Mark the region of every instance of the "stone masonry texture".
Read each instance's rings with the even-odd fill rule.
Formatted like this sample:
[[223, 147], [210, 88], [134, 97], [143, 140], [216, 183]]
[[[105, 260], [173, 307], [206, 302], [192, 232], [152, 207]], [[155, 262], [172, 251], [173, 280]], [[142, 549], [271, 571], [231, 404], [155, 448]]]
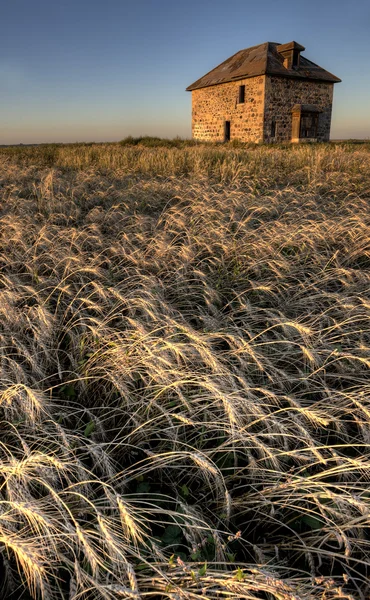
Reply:
[[[320, 110], [318, 117], [317, 141], [329, 141], [333, 94], [333, 83], [297, 80], [281, 77], [265, 76], [264, 111], [264, 142], [288, 142], [292, 140], [292, 109], [295, 104], [313, 105]], [[271, 138], [271, 127], [273, 118], [276, 123], [276, 133], [275, 138]]]
[[[258, 143], [278, 143], [292, 141], [292, 109], [295, 104], [314, 105], [319, 111], [316, 141], [329, 141], [333, 91], [333, 83], [266, 75], [262, 75], [194, 90], [192, 92], [192, 133], [194, 139], [206, 141], [221, 142], [225, 140], [225, 122], [230, 121], [230, 139]], [[245, 85], [245, 103], [238, 103], [240, 85]], [[275, 122], [275, 137], [270, 136], [274, 130], [273, 121]]]
[[[192, 133], [194, 139], [206, 141], [224, 141], [225, 121], [230, 121], [230, 140], [236, 139], [258, 143], [263, 141], [264, 103], [264, 76], [260, 76], [199, 89], [192, 91]], [[245, 85], [245, 103], [238, 104], [239, 85]]]

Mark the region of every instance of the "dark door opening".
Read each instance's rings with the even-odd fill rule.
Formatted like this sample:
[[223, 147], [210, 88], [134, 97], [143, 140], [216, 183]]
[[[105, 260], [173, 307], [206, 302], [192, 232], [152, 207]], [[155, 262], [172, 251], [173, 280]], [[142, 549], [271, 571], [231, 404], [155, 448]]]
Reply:
[[270, 136], [274, 138], [275, 136], [276, 138], [276, 120], [274, 119], [272, 119], [271, 124], [271, 129]]
[[225, 121], [224, 132], [224, 141], [226, 142], [230, 141], [230, 121]]

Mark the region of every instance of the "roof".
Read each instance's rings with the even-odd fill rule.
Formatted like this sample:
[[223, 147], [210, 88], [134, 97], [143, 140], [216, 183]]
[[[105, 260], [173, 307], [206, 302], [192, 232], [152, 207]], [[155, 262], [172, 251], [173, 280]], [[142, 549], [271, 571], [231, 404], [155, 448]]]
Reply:
[[[299, 66], [288, 68], [284, 67], [284, 58], [281, 51], [290, 47], [300, 50], [304, 48], [295, 42], [283, 45], [273, 42], [265, 42], [265, 43], [239, 51], [189, 86], [186, 89], [190, 91], [205, 87], [247, 78], [263, 75], [272, 75], [286, 77], [296, 79], [301, 79], [336, 83], [342, 81], [338, 78], [324, 69], [301, 55], [300, 57]], [[280, 52], [278, 52], [277, 47], [279, 47]]]

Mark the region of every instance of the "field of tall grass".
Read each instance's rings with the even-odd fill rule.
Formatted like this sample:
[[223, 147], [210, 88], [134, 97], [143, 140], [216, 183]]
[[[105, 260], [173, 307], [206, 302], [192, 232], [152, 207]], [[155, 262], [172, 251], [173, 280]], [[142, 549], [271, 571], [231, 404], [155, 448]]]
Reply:
[[181, 144], [134, 144], [127, 141], [122, 144], [20, 147], [0, 149], [0, 578], [2, 599], [81, 600], [131, 598], [139, 599], [368, 600], [370, 591], [370, 146], [345, 144], [290, 147], [243, 147]]

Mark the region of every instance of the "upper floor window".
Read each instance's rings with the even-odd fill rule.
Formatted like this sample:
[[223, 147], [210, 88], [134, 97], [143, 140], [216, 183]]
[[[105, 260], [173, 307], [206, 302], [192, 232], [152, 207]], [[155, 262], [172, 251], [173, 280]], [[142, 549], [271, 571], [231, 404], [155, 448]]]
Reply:
[[240, 85], [239, 88], [238, 103], [244, 103], [245, 101], [245, 85]]

